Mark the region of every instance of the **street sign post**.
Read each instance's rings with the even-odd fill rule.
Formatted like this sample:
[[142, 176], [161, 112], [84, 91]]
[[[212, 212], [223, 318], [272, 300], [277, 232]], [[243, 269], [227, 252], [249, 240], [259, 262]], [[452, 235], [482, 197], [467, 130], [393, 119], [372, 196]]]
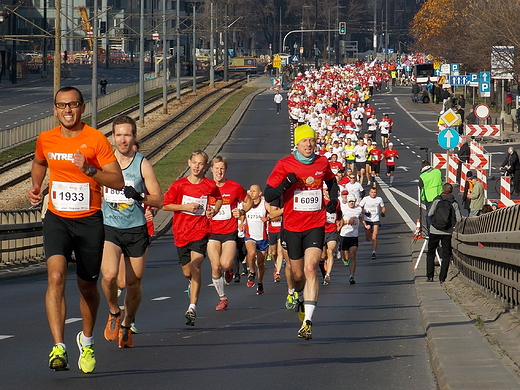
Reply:
[[447, 161], [446, 170], [446, 178], [448, 178], [449, 170], [449, 149], [453, 149], [459, 144], [460, 138], [457, 130], [452, 128], [448, 128], [441, 131], [438, 136], [438, 142], [441, 147], [446, 150], [446, 163]]
[[480, 72], [479, 75], [479, 91], [481, 96], [484, 97], [490, 97], [491, 85], [491, 73], [489, 72]]
[[449, 80], [450, 85], [458, 86], [461, 85], [470, 85], [470, 76], [468, 75], [459, 76], [451, 75], [449, 79], [450, 81]]

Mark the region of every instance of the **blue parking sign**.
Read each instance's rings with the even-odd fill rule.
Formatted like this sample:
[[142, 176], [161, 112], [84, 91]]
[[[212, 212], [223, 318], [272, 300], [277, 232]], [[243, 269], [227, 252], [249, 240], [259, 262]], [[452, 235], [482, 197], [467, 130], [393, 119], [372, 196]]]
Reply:
[[451, 65], [450, 63], [450, 74], [453, 75], [459, 75], [460, 68], [460, 64], [456, 63], [452, 63]]
[[491, 89], [491, 73], [489, 72], [480, 72], [479, 75], [479, 91], [482, 93], [490, 93]]

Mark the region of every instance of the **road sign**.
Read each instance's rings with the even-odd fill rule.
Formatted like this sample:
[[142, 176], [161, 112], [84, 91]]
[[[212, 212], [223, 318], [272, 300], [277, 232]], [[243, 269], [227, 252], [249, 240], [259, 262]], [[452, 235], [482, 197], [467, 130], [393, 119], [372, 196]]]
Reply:
[[472, 87], [478, 87], [479, 79], [479, 74], [477, 73], [471, 73], [470, 76], [470, 81], [469, 85]]
[[489, 72], [480, 72], [479, 75], [479, 91], [482, 97], [490, 97], [491, 85], [491, 73]]
[[466, 75], [462, 76], [457, 76], [451, 75], [449, 79], [450, 81], [449, 80], [450, 85], [456, 85], [454, 86], [461, 85], [469, 85], [470, 81], [470, 76]]
[[467, 125], [465, 131], [467, 137], [500, 137], [501, 126], [499, 125]]
[[276, 54], [274, 57], [272, 66], [275, 68], [279, 68], [283, 65], [282, 64], [281, 58], [279, 54]]
[[448, 128], [441, 131], [438, 136], [438, 142], [439, 144], [442, 148], [447, 150], [455, 148], [458, 145], [459, 141], [459, 136], [458, 131], [452, 128]]
[[459, 74], [460, 68], [460, 64], [456, 63], [452, 63], [451, 65], [450, 63], [450, 74], [456, 76], [460, 75]]
[[445, 169], [447, 166], [447, 162], [446, 157], [442, 154], [438, 153], [434, 153], [432, 156], [432, 165], [434, 168], [441, 169]]
[[450, 108], [441, 115], [440, 117], [446, 126], [450, 126], [456, 123], [460, 118], [454, 110]]
[[271, 82], [272, 86], [276, 87], [280, 87], [282, 85], [281, 80], [280, 78], [271, 78]]
[[155, 31], [152, 35], [152, 39], [157, 41], [158, 39], [159, 41], [159, 34], [156, 32]]
[[442, 64], [440, 68], [441, 75], [442, 74], [450, 74], [450, 64]]
[[474, 112], [475, 116], [479, 119], [486, 119], [488, 118], [490, 114], [490, 110], [488, 106], [484, 104], [479, 104], [475, 107]]

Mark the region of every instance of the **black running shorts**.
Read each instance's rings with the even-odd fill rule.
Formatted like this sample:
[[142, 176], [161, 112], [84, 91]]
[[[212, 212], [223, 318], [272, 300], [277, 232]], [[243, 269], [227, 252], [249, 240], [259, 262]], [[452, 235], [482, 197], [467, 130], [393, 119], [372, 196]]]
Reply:
[[227, 234], [211, 234], [209, 238], [209, 240], [218, 241], [222, 243], [224, 243], [228, 241], [236, 241], [237, 235], [237, 231]]
[[324, 227], [319, 227], [300, 232], [293, 232], [285, 230], [284, 233], [288, 253], [290, 260], [298, 260], [303, 258], [306, 249], [313, 247], [322, 249], [324, 244]]
[[347, 251], [352, 247], [358, 247], [358, 237], [343, 237], [342, 235], [341, 240], [341, 247], [342, 251]]
[[177, 247], [178, 256], [182, 266], [184, 266], [191, 262], [191, 252], [193, 251], [206, 256], [206, 252], [208, 240], [207, 237], [200, 240], [195, 241], [191, 242], [187, 245], [182, 247]]
[[124, 256], [127, 257], [135, 257], [133, 258], [141, 257], [145, 254], [146, 250], [150, 243], [150, 238], [147, 227], [146, 225], [125, 229], [121, 229], [105, 225], [105, 241], [108, 241], [121, 248]]
[[98, 279], [100, 272], [105, 237], [102, 212], [100, 210], [91, 216], [80, 218], [68, 218], [60, 217], [48, 210], [43, 221], [43, 228], [44, 248], [46, 259], [56, 255], [60, 255], [70, 260], [73, 251], [74, 253], [77, 265], [76, 273], [79, 278], [85, 281], [94, 282]]

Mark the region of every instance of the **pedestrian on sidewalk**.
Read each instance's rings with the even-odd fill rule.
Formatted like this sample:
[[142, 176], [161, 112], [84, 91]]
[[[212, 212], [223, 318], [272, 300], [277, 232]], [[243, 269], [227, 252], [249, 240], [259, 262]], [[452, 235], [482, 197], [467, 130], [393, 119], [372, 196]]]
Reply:
[[100, 81], [100, 95], [106, 95], [106, 88], [108, 84], [108, 83], [105, 77], [102, 77]]
[[431, 219], [431, 224], [428, 238], [427, 265], [427, 282], [434, 282], [434, 264], [435, 254], [440, 242], [441, 246], [439, 249], [441, 260], [441, 269], [439, 275], [439, 280], [442, 284], [446, 279], [448, 271], [452, 248], [451, 245], [451, 238], [455, 224], [462, 219], [457, 201], [453, 195], [453, 187], [450, 183], [445, 183], [442, 188], [442, 193], [434, 199], [428, 214]]

